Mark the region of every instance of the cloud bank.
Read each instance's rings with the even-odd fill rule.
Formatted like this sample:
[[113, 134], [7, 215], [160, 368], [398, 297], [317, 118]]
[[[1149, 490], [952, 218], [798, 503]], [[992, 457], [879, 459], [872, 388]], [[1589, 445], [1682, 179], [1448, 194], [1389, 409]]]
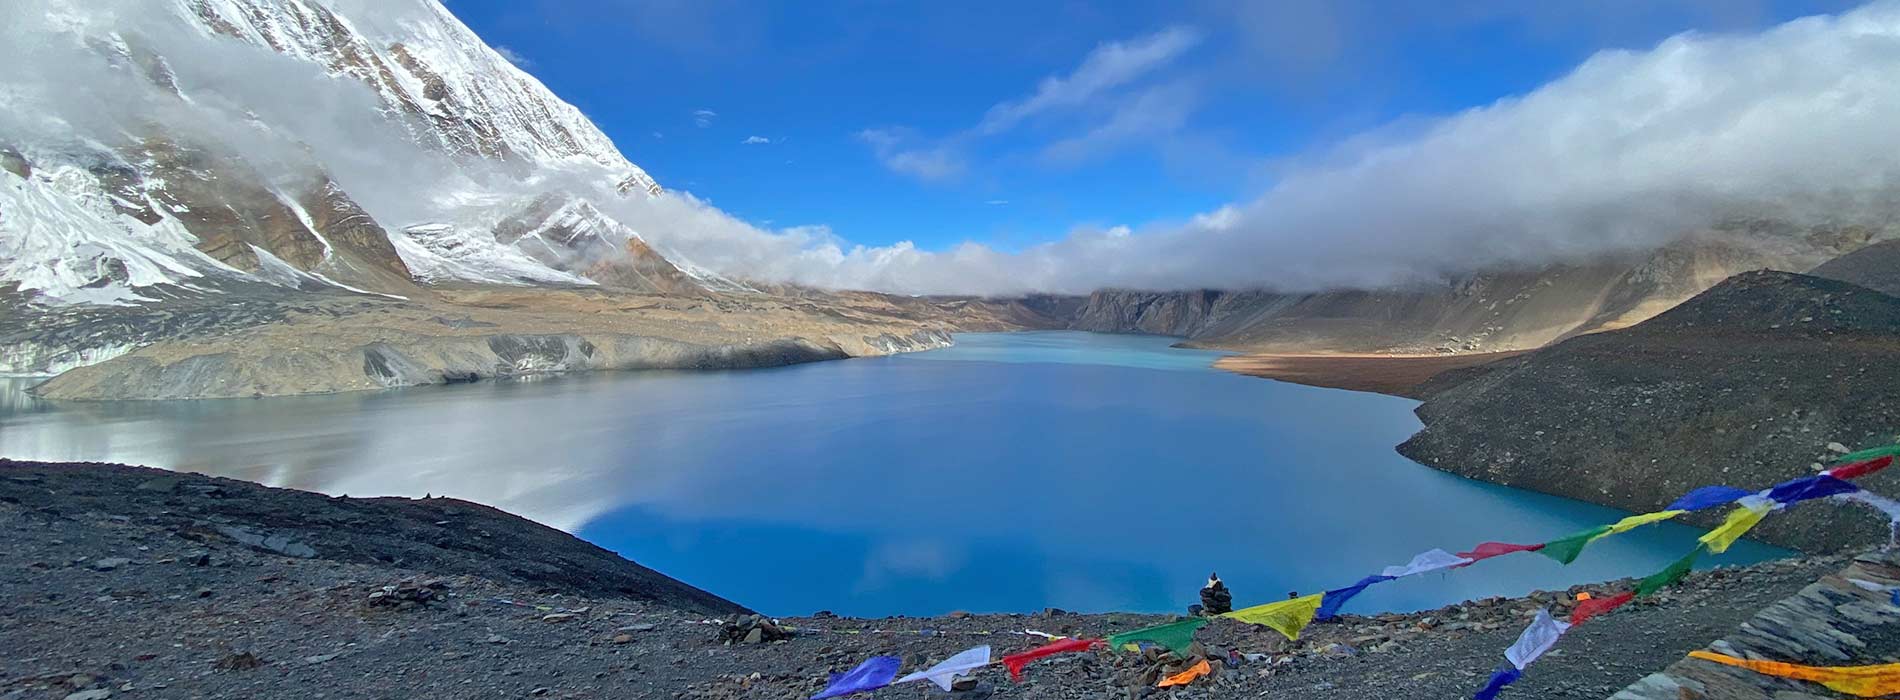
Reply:
[[[1074, 231], [1060, 240], [1007, 254], [975, 243], [929, 252], [907, 243], [881, 247], [853, 246], [820, 229], [760, 231], [685, 196], [656, 204], [640, 230], [727, 274], [778, 281], [910, 293], [1084, 292], [1098, 288], [1268, 288], [1297, 291], [1428, 282], [1487, 266], [1547, 264], [1609, 253], [1651, 249], [1729, 217], [1768, 214], [1800, 223], [1890, 221], [1900, 167], [1900, 68], [1900, 2], [1880, 2], [1837, 17], [1811, 17], [1749, 35], [1679, 34], [1648, 50], [1599, 52], [1570, 73], [1527, 94], [1445, 117], [1359, 136], [1338, 147], [1280, 163], [1275, 183], [1256, 197], [1181, 221]], [[1088, 81], [1049, 82], [1033, 97], [996, 114], [1020, 114]]]

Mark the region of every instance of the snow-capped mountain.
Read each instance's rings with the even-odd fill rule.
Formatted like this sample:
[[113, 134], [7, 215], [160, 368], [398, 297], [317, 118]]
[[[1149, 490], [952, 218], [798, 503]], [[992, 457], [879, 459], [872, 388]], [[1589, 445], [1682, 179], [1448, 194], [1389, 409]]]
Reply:
[[648, 174], [630, 161], [579, 111], [492, 49], [435, 0], [45, 0], [5, 11], [0, 62], [10, 65], [0, 84], [0, 292], [10, 287], [40, 303], [119, 303], [154, 298], [151, 288], [212, 292], [232, 281], [407, 295], [421, 282], [467, 281], [502, 284], [602, 285], [669, 292], [738, 287], [685, 262], [677, 266], [604, 210], [666, 195]]

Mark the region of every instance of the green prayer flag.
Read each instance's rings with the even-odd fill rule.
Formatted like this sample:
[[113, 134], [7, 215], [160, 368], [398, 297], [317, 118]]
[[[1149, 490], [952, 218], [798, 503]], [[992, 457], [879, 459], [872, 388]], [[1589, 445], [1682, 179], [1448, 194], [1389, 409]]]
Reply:
[[1209, 622], [1207, 618], [1196, 617], [1180, 621], [1158, 625], [1126, 632], [1108, 637], [1108, 644], [1111, 649], [1121, 649], [1124, 645], [1140, 641], [1148, 641], [1177, 652], [1185, 653], [1194, 641], [1194, 632]]
[[1636, 597], [1645, 597], [1682, 579], [1691, 569], [1696, 559], [1702, 550], [1698, 547], [1686, 556], [1670, 565], [1664, 569], [1643, 579], [1636, 587], [1635, 592]]
[[1832, 463], [1845, 464], [1868, 460], [1886, 456], [1893, 456], [1900, 457], [1900, 444], [1896, 444], [1862, 450], [1835, 458]]
[[1538, 552], [1563, 564], [1570, 564], [1576, 559], [1587, 544], [1610, 531], [1611, 525], [1603, 525], [1576, 533], [1559, 539], [1547, 542]]

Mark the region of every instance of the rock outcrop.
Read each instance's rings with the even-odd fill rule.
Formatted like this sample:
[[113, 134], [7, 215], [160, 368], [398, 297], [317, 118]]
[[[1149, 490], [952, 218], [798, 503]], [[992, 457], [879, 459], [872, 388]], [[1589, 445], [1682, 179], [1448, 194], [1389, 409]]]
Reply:
[[[1472, 478], [1575, 498], [1639, 512], [1657, 509], [1690, 488], [1717, 483], [1757, 489], [1803, 474], [1829, 454], [1829, 443], [1853, 447], [1890, 443], [1900, 431], [1900, 408], [1888, 394], [1900, 384], [1900, 299], [1862, 287], [1798, 274], [1762, 271], [1738, 275], [1656, 317], [1626, 329], [1576, 337], [1521, 356], [1435, 378], [1422, 389], [1430, 398], [1416, 410], [1425, 427], [1398, 449], [1418, 462]], [[1766, 541], [1809, 550], [1828, 550], [1885, 539], [1885, 520], [1848, 508], [1811, 505], [1765, 523], [1754, 533]], [[1900, 474], [1880, 473], [1868, 479], [1877, 490], [1900, 488]]]
[[[1890, 593], [1879, 588], [1900, 586], [1900, 556], [1891, 550], [1858, 557], [1843, 571], [1813, 583], [1792, 596], [1766, 607], [1733, 633], [1710, 644], [1706, 650], [1726, 656], [1816, 666], [1867, 666], [1893, 663], [1900, 655], [1900, 609], [1893, 604]], [[1779, 700], [1852, 697], [1815, 683], [1777, 677], [1711, 661], [1688, 657], [1636, 682], [1612, 696], [1612, 700], [1681, 700], [1689, 698], [1720, 698], [1726, 700]]]

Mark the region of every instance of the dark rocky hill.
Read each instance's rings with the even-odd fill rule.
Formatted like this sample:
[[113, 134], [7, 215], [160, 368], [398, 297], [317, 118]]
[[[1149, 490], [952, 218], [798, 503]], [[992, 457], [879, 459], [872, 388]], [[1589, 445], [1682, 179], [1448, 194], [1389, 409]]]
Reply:
[[623, 598], [701, 614], [727, 614], [745, 611], [739, 605], [666, 576], [555, 529], [486, 506], [450, 498], [334, 498], [311, 492], [266, 487], [252, 482], [139, 467], [98, 464], [54, 464], [0, 459], [0, 502], [44, 513], [111, 513], [123, 522], [160, 527], [184, 539], [210, 543], [239, 543], [289, 557], [422, 570], [438, 575], [471, 576], [575, 595]]
[[[1900, 431], [1900, 406], [1891, 398], [1900, 385], [1900, 299], [1852, 284], [1798, 274], [1763, 271], [1737, 275], [1669, 311], [1627, 329], [1576, 337], [1531, 353], [1433, 380], [1424, 388], [1431, 397], [1416, 410], [1426, 427], [1398, 448], [1411, 459], [1461, 475], [1637, 511], [1654, 510], [1690, 488], [1716, 483], [1757, 489], [1803, 474], [1838, 449], [1892, 442]], [[1813, 551], [1885, 540], [1885, 521], [1863, 511], [1811, 504], [1756, 531], [1766, 541]], [[1900, 491], [1900, 474], [1882, 473], [1866, 480], [1877, 490]]]
[[1892, 295], [1900, 295], [1900, 239], [1874, 244], [1827, 262], [1813, 269], [1809, 275], [1853, 283]]

